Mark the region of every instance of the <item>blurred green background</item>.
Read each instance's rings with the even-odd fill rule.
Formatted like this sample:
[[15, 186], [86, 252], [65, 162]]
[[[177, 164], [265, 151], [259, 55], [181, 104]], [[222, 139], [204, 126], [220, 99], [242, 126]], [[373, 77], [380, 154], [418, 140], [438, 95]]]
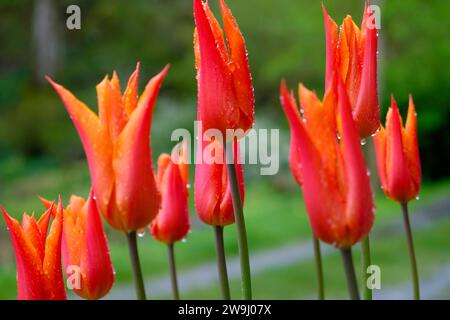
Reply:
[[[72, 192], [86, 196], [89, 188], [89, 178], [82, 148], [75, 130], [60, 100], [43, 78], [47, 74], [61, 83], [92, 108], [96, 109], [95, 85], [107, 74], [117, 69], [123, 87], [137, 61], [141, 62], [140, 88], [167, 63], [172, 64], [155, 109], [152, 142], [154, 157], [171, 149], [170, 134], [174, 128], [186, 128], [192, 131], [196, 110], [196, 87], [192, 45], [193, 23], [191, 0], [96, 0], [0, 0], [0, 201], [12, 215], [19, 216], [24, 210], [41, 212], [36, 193], [54, 199], [60, 192], [66, 201]], [[286, 78], [292, 88], [300, 81], [323, 94], [325, 48], [321, 0], [227, 0], [246, 39], [256, 96], [256, 126], [262, 128], [281, 128], [280, 150], [281, 169], [276, 176], [259, 176], [253, 167], [246, 168], [247, 194], [246, 213], [249, 217], [250, 248], [261, 249], [308, 239], [309, 233], [299, 189], [291, 178], [287, 162], [289, 136], [287, 124], [279, 106], [279, 85], [281, 78]], [[429, 1], [411, 0], [407, 1], [372, 1], [381, 7], [381, 27], [379, 41], [379, 88], [383, 118], [393, 93], [404, 115], [406, 111], [409, 92], [413, 95], [418, 115], [419, 139], [425, 187], [419, 202], [438, 204], [434, 211], [449, 214], [447, 203], [440, 205], [450, 189], [450, 123], [450, 43], [448, 39], [450, 2], [437, 0]], [[307, 279], [312, 270], [309, 262], [302, 267], [296, 266], [291, 270], [269, 272], [261, 277], [270, 282], [273, 292], [264, 293], [265, 282], [261, 281], [259, 298], [297, 298], [314, 296], [313, 288], [301, 287], [301, 279]], [[181, 269], [215, 258], [210, 230], [196, 222], [193, 209], [194, 224], [193, 240], [180, 246]], [[9, 237], [0, 218], [0, 298], [11, 298], [15, 296], [14, 262]], [[142, 238], [146, 273], [154, 277], [165, 272], [165, 249], [148, 237]], [[444, 215], [445, 222], [435, 224], [420, 237], [418, 246], [430, 253], [429, 247], [448, 248], [450, 219]], [[324, 1], [330, 15], [339, 23], [350, 13], [359, 24], [362, 15], [363, 1], [356, 0]], [[119, 282], [127, 282], [130, 278], [128, 262], [122, 237], [108, 229]], [[66, 7], [76, 3], [81, 9], [81, 30], [68, 30], [66, 26]], [[380, 194], [378, 208], [387, 208], [386, 220], [400, 218], [397, 208]], [[444, 249], [438, 249], [436, 255], [425, 260], [431, 274], [435, 265], [446, 263]], [[392, 265], [393, 248], [380, 242], [378, 257]], [[340, 270], [330, 276], [336, 296], [342, 295]], [[204, 288], [188, 297], [218, 297], [217, 290]], [[236, 253], [234, 230], [229, 230], [227, 240], [230, 254]], [[387, 276], [398, 281], [408, 279], [407, 270]], [[396, 241], [406, 255], [402, 235], [394, 233], [390, 241]], [[407, 268], [406, 257], [394, 266]], [[436, 232], [438, 227], [444, 239], [435, 240]], [[216, 0], [209, 0], [219, 17]], [[307, 287], [315, 284], [306, 280]]]

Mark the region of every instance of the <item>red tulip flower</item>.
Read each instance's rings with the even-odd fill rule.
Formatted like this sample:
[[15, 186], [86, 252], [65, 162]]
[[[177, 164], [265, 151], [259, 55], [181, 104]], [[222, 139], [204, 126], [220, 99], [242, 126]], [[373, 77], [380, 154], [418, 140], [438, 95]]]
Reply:
[[160, 196], [154, 176], [150, 145], [150, 132], [153, 108], [162, 82], [168, 67], [149, 81], [143, 93], [138, 100], [138, 81], [139, 64], [137, 70], [131, 75], [123, 96], [121, 92], [118, 78], [115, 72], [111, 79], [105, 78], [97, 87], [98, 104], [99, 114], [97, 115], [65, 88], [49, 79], [54, 88], [60, 96], [81, 138], [88, 162], [94, 191], [99, 209], [109, 224], [114, 228], [125, 232], [134, 231], [147, 226], [157, 214], [160, 206]]
[[375, 147], [379, 177], [385, 194], [391, 199], [403, 203], [405, 203], [415, 198], [419, 193], [421, 182], [421, 167], [418, 144], [417, 131], [417, 119], [414, 105], [412, 97], [410, 96], [408, 113], [405, 126], [403, 127], [401, 117], [396, 103], [393, 96], [391, 102], [391, 107], [388, 112], [386, 119], [386, 127], [381, 126], [380, 131], [374, 136]]
[[[201, 220], [208, 225], [217, 226], [223, 226], [234, 223], [235, 219], [234, 215], [231, 191], [228, 179], [228, 175], [226, 166], [224, 149], [218, 141], [203, 141], [198, 151], [198, 158], [203, 156], [203, 160], [196, 164], [194, 189], [195, 195], [195, 204], [196, 210]], [[238, 143], [235, 139], [234, 144], [234, 164], [236, 169], [241, 201], [244, 202], [244, 182], [242, 166], [239, 162]]]
[[[15, 253], [17, 269], [17, 280], [18, 294], [17, 298], [20, 300], [66, 300], [66, 295], [62, 273], [61, 258], [61, 237], [63, 225], [63, 208], [60, 200], [57, 209], [53, 211], [53, 205], [43, 214], [39, 220], [35, 219], [34, 215], [24, 214], [21, 223], [9, 216], [7, 212], [2, 208], [3, 215], [11, 237]], [[53, 222], [51, 224], [50, 231], [47, 233], [52, 212], [54, 212]]]
[[[99, 299], [106, 295], [110, 290], [114, 282], [114, 272], [111, 260], [106, 236], [104, 232], [100, 215], [97, 209], [96, 202], [91, 191], [87, 203], [83, 198], [76, 196], [71, 196], [69, 204], [64, 211], [64, 216], [62, 246], [63, 259], [66, 271], [66, 275], [69, 280], [72, 276], [81, 278], [73, 280], [73, 289], [76, 294], [85, 299], [94, 300]], [[48, 206], [49, 202], [42, 198], [44, 205]], [[78, 268], [72, 270], [70, 267]]]
[[292, 138], [291, 143], [290, 160], [296, 180], [300, 182], [302, 186], [307, 210], [313, 231], [315, 236], [324, 242], [332, 244], [340, 248], [349, 248], [368, 234], [373, 224], [373, 205], [372, 192], [360, 144], [360, 140], [355, 123], [352, 117], [351, 110], [344, 85], [339, 81], [337, 93], [335, 84], [331, 85], [325, 95], [323, 102], [319, 100], [315, 93], [300, 85], [299, 89], [300, 103], [303, 115], [299, 112], [293, 93], [289, 93], [285, 83], [281, 84], [281, 103], [290, 124]]
[[168, 154], [161, 154], [158, 160], [158, 169], [157, 180], [162, 198], [162, 204], [159, 212], [152, 224], [150, 228], [154, 237], [160, 241], [170, 244], [180, 240], [186, 236], [190, 229], [188, 195], [188, 178], [189, 168], [187, 163], [188, 151], [186, 143], [181, 143], [181, 148], [178, 149], [178, 144], [174, 149], [172, 153], [172, 157]]
[[[198, 120], [202, 121], [204, 129], [218, 129], [225, 138], [226, 129], [242, 129], [244, 132], [252, 128], [254, 120], [254, 95], [244, 39], [234, 18], [223, 0], [219, 0], [223, 21], [224, 31], [220, 26], [210, 9], [207, 1], [194, 0], [194, 15], [196, 27], [194, 38], [194, 45], [196, 61], [198, 92]], [[225, 32], [226, 44], [224, 39]]]
[[361, 139], [365, 138], [375, 133], [379, 127], [379, 108], [377, 84], [377, 29], [373, 26], [369, 26], [368, 22], [374, 19], [366, 3], [364, 11], [364, 17], [360, 28], [357, 27], [351, 16], [347, 16], [344, 20], [338, 31], [338, 26], [323, 7], [326, 38], [326, 89], [329, 89], [332, 82], [333, 74], [339, 74], [344, 83], [353, 113], [353, 117], [356, 123], [358, 133]]

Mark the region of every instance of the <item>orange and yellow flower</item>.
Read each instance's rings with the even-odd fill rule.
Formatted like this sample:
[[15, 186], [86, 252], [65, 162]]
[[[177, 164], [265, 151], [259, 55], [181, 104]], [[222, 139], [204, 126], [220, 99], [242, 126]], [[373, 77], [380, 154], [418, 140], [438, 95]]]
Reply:
[[99, 114], [97, 115], [65, 88], [49, 79], [54, 88], [60, 96], [77, 130], [84, 147], [89, 166], [93, 188], [99, 210], [112, 227], [125, 232], [134, 231], [146, 227], [156, 215], [160, 206], [160, 196], [154, 175], [150, 144], [150, 130], [154, 105], [162, 82], [168, 70], [168, 67], [149, 81], [140, 98], [138, 100], [138, 82], [139, 64], [129, 80], [122, 96], [118, 77], [115, 72], [110, 80], [107, 76], [97, 87], [98, 105]]
[[[60, 199], [58, 205], [55, 209], [53, 203], [37, 221], [33, 215], [24, 213], [21, 224], [7, 213], [4, 208], [1, 208], [10, 234], [15, 254], [17, 270], [17, 282], [18, 294], [17, 299], [22, 300], [66, 300], [66, 295], [62, 273], [61, 258], [61, 238], [63, 226], [63, 208]], [[52, 216], [52, 212], [54, 215], [49, 232], [48, 230], [49, 223]]]
[[300, 107], [304, 115], [299, 112], [293, 93], [289, 92], [284, 82], [281, 86], [281, 103], [290, 125], [291, 130], [290, 163], [294, 176], [303, 188], [304, 198], [312, 229], [316, 237], [323, 241], [341, 248], [348, 248], [366, 236], [372, 227], [374, 217], [373, 212], [374, 207], [371, 188], [360, 144], [360, 140], [355, 122], [352, 117], [350, 105], [343, 82], [338, 80], [338, 86], [331, 84], [325, 95], [323, 102], [319, 100], [315, 93], [307, 89], [303, 85], [299, 86]]
[[335, 74], [340, 76], [345, 86], [358, 132], [361, 139], [368, 137], [376, 132], [380, 124], [377, 78], [377, 37], [377, 29], [369, 23], [374, 17], [366, 3], [364, 10], [364, 17], [360, 28], [356, 25], [351, 16], [347, 16], [339, 28], [335, 22], [328, 14], [323, 5], [326, 39], [326, 89], [329, 89]]

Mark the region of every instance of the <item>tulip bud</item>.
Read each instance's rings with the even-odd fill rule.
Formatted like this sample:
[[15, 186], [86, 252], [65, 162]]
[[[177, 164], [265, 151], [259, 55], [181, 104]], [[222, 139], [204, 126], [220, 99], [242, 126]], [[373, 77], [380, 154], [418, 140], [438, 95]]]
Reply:
[[86, 203], [83, 198], [76, 196], [72, 196], [68, 206], [64, 211], [64, 222], [62, 248], [64, 263], [68, 279], [71, 275], [71, 267], [76, 267], [80, 274], [75, 274], [75, 276], [80, 276], [79, 283], [79, 287], [73, 287], [74, 292], [83, 298], [92, 300], [99, 299], [106, 295], [112, 287], [114, 280], [114, 273], [107, 241], [106, 236], [104, 232], [100, 215], [97, 209], [96, 203], [91, 192]]
[[381, 126], [380, 130], [374, 137], [375, 148], [377, 161], [378, 172], [382, 187], [386, 195], [393, 200], [403, 203], [405, 203], [415, 198], [419, 193], [421, 182], [421, 167], [418, 144], [417, 131], [417, 118], [412, 97], [410, 95], [408, 114], [405, 127], [403, 127], [401, 117], [396, 103], [393, 96], [391, 100], [391, 107], [388, 112], [386, 119], [386, 127]]
[[[4, 208], [1, 208], [10, 234], [13, 245], [17, 268], [17, 282], [18, 294], [17, 299], [22, 300], [66, 300], [66, 295], [62, 273], [61, 262], [61, 238], [63, 223], [63, 210], [61, 200], [60, 201], [55, 211], [53, 203], [37, 222], [34, 215], [30, 216], [25, 212], [22, 219], [22, 224], [8, 215]], [[48, 225], [54, 209], [55, 215], [49, 231], [48, 230]]]
[[[201, 220], [205, 223], [214, 226], [223, 226], [234, 223], [235, 219], [234, 215], [231, 191], [228, 180], [228, 174], [226, 166], [225, 155], [222, 145], [217, 141], [203, 141], [198, 151], [197, 158], [202, 157], [202, 160], [196, 162], [194, 193], [195, 191], [195, 204], [196, 210]], [[234, 149], [234, 164], [236, 168], [241, 199], [244, 203], [244, 183], [242, 166], [239, 162], [238, 142], [235, 140], [233, 145]]]
[[188, 190], [188, 167], [187, 160], [188, 154], [187, 143], [182, 143], [179, 151], [176, 145], [171, 156], [167, 154], [161, 154], [158, 160], [158, 169], [157, 180], [162, 199], [162, 204], [158, 214], [150, 228], [151, 232], [155, 238], [162, 242], [170, 244], [183, 239], [189, 231], [190, 227], [189, 217]]

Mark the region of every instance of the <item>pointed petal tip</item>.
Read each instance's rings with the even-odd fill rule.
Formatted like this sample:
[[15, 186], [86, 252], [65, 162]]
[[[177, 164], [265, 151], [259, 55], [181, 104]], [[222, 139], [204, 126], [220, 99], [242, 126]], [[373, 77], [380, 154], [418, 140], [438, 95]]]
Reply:
[[164, 76], [167, 74], [170, 69], [171, 66], [170, 63], [166, 64], [165, 66], [160, 73], [161, 74]]
[[323, 15], [326, 19], [327, 16], [328, 18], [329, 16], [324, 3], [322, 0], [321, 3]]
[[283, 77], [283, 79], [281, 79], [280, 84], [280, 93], [284, 93], [282, 92], [287, 91], [287, 86], [286, 81]]
[[397, 110], [398, 112], [398, 107], [394, 96], [395, 95], [391, 94], [391, 108]]
[[37, 195], [37, 196], [46, 209], [50, 208], [54, 203], [54, 202], [47, 199], [39, 195]]
[[412, 94], [409, 94], [409, 106], [412, 106], [414, 108], [415, 107], [413, 99]]

